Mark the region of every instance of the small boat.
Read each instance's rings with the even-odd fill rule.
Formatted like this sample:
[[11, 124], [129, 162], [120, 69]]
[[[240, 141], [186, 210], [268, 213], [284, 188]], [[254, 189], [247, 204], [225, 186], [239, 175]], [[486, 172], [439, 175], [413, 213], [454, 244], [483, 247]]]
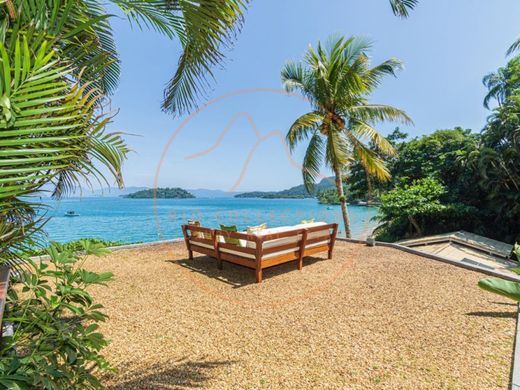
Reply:
[[64, 215], [64, 216], [69, 217], [75, 217], [81, 215], [79, 214], [74, 211], [67, 211]]

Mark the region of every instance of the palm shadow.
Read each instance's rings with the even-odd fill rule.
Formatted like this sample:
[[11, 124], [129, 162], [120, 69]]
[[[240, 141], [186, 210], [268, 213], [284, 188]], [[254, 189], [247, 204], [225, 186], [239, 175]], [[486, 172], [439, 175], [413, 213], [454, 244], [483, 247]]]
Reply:
[[[216, 259], [206, 256], [197, 256], [191, 260], [187, 258], [176, 260], [165, 260], [168, 262], [183, 267], [192, 271], [227, 284], [234, 288], [238, 288], [253, 284], [255, 284], [255, 274], [254, 270], [246, 267], [224, 261], [222, 270], [218, 269]], [[269, 279], [290, 272], [298, 272], [296, 261], [286, 263], [268, 268], [263, 270], [263, 280]], [[309, 256], [304, 258], [304, 268], [315, 263], [327, 259]]]
[[518, 307], [518, 303], [508, 302], [502, 302], [495, 301], [491, 302], [491, 303], [499, 305], [509, 306]]
[[109, 389], [119, 390], [128, 389], [137, 389], [170, 388], [173, 386], [176, 388], [205, 388], [208, 381], [213, 377], [212, 373], [219, 367], [234, 364], [234, 361], [195, 361], [175, 362], [166, 367], [163, 365], [154, 365], [131, 379], [122, 381], [114, 385], [109, 386]]
[[512, 312], [504, 312], [484, 311], [478, 311], [476, 312], [472, 312], [466, 313], [466, 315], [473, 316], [481, 317], [494, 318], [510, 318], [514, 319], [518, 316], [516, 311]]

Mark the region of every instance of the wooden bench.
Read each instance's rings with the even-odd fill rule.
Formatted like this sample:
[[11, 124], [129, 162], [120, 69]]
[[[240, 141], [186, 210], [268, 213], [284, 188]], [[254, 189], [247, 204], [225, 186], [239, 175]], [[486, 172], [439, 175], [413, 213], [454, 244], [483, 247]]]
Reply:
[[[268, 232], [275, 229], [267, 229], [265, 234], [250, 234], [211, 229], [189, 225], [182, 226], [185, 241], [190, 259], [193, 259], [193, 252], [201, 253], [217, 259], [218, 268], [222, 269], [224, 261], [247, 267], [255, 270], [256, 282], [261, 283], [263, 270], [264, 269], [288, 262], [296, 261], [298, 270], [302, 270], [304, 257], [327, 251], [329, 260], [331, 258], [337, 233], [338, 224], [321, 224], [309, 227], [296, 227], [273, 233]], [[239, 240], [240, 245], [226, 242], [229, 238]]]

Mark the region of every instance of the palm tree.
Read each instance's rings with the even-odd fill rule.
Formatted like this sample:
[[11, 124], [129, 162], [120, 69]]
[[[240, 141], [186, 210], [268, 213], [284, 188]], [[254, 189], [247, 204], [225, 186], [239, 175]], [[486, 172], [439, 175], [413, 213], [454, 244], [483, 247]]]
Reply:
[[[367, 54], [371, 44], [363, 39], [354, 37], [347, 39], [342, 37], [332, 36], [324, 47], [320, 42], [316, 49], [309, 47], [303, 62], [288, 62], [282, 70], [281, 75], [285, 89], [289, 92], [299, 91], [310, 103], [314, 110], [299, 117], [289, 129], [286, 139], [291, 151], [301, 142], [310, 139], [304, 159], [302, 172], [304, 183], [308, 191], [312, 193], [323, 162], [334, 172], [336, 185], [341, 204], [346, 236], [351, 238], [351, 231], [343, 184], [342, 173], [351, 161], [359, 161], [370, 174], [381, 180], [388, 180], [390, 175], [378, 153], [393, 155], [394, 150], [391, 144], [373, 127], [374, 123], [389, 120], [398, 120], [411, 124], [411, 119], [402, 111], [391, 106], [369, 103], [367, 97], [379, 84], [384, 75], [394, 75], [401, 66], [401, 62], [393, 58], [371, 68]], [[376, 150], [365, 144], [364, 139], [372, 143]]]
[[490, 73], [485, 76], [482, 81], [488, 90], [488, 92], [484, 99], [484, 107], [490, 109], [489, 105], [491, 100], [495, 99], [500, 107], [513, 95], [520, 89], [520, 80], [516, 76], [520, 70], [520, 58], [512, 58], [505, 67], [501, 67], [495, 72]]

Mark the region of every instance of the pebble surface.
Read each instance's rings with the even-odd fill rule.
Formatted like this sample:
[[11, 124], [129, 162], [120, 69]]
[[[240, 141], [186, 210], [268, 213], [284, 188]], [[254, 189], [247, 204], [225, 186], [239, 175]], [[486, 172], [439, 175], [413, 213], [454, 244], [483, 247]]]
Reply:
[[305, 259], [302, 272], [292, 263], [264, 270], [264, 283], [254, 284], [254, 271], [228, 263], [219, 271], [214, 260], [201, 255], [190, 261], [183, 243], [170, 244], [118, 251], [102, 258], [89, 258], [85, 266], [93, 270], [114, 272], [115, 280], [106, 287], [95, 287], [92, 291], [97, 301], [105, 305], [110, 318], [100, 329], [112, 342], [103, 352], [118, 370], [117, 374], [104, 377], [105, 385], [115, 389], [180, 389], [193, 388], [216, 389], [502, 389], [508, 388], [514, 337], [516, 307], [511, 301], [478, 289], [477, 282], [483, 275], [389, 248], [337, 242], [332, 261], [319, 256]]

